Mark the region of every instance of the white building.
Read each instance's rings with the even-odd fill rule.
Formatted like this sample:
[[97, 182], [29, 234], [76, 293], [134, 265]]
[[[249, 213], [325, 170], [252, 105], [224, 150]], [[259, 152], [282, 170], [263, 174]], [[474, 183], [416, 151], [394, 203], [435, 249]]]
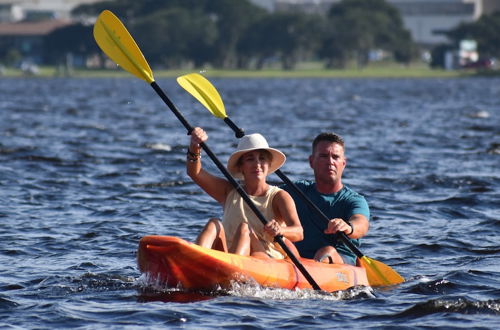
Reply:
[[446, 42], [447, 40], [445, 33], [453, 29], [462, 23], [472, 22], [476, 20], [483, 14], [488, 14], [495, 10], [500, 10], [500, 0], [437, 0], [433, 1], [425, 0], [387, 0], [399, 9], [406, 28], [410, 30], [415, 41], [420, 44], [430, 46], [437, 44]]
[[465, 3], [461, 0], [441, 0], [437, 1], [415, 0], [394, 0], [390, 2], [400, 10], [405, 27], [411, 31], [413, 39], [419, 44], [428, 45], [443, 43], [447, 41], [445, 33], [451, 30], [463, 22], [470, 22], [474, 20], [474, 3]]
[[[399, 9], [405, 26], [411, 33], [414, 40], [418, 43], [425, 46], [431, 46], [448, 41], [444, 33], [451, 30], [461, 23], [466, 22], [471, 22], [479, 18], [483, 14], [488, 14], [500, 9], [500, 0], [385, 0]], [[250, 0], [256, 4], [273, 11], [296, 10], [307, 12], [325, 13], [332, 4], [340, 2], [342, 0]]]
[[0, 22], [15, 22], [26, 19], [35, 18], [69, 19], [71, 16], [71, 10], [82, 4], [88, 4], [103, 1], [101, 0], [0, 0]]

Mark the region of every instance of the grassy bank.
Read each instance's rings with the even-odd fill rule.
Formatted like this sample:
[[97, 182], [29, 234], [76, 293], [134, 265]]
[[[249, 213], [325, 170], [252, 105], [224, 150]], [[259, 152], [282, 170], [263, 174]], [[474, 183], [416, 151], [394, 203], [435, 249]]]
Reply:
[[[165, 78], [176, 77], [183, 74], [194, 72], [199, 72], [209, 77], [231, 77], [254, 78], [445, 78], [471, 76], [478, 75], [477, 71], [456, 71], [434, 70], [423, 64], [413, 64], [409, 66], [402, 66], [394, 63], [388, 64], [373, 64], [362, 69], [354, 68], [327, 70], [316, 64], [305, 63], [300, 65], [294, 70], [285, 71], [280, 69], [246, 70], [195, 69], [175, 70], [153, 70], [155, 78]], [[74, 69], [68, 76], [75, 77], [130, 77], [130, 74], [120, 69], [98, 70], [92, 70]], [[42, 77], [54, 77], [67, 76], [69, 74], [58, 72], [55, 67], [40, 67], [37, 76]], [[21, 77], [25, 76], [21, 70], [15, 69], [5, 69], [2, 76], [5, 77]], [[488, 72], [487, 75], [499, 76], [499, 70]]]

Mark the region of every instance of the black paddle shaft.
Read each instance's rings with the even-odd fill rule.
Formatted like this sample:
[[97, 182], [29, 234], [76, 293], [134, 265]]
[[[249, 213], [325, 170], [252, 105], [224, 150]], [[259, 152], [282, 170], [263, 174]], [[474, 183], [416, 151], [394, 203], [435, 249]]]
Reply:
[[[201, 143], [200, 145], [214, 163], [238, 192], [246, 203], [264, 225], [267, 224], [267, 221], [248, 195], [230, 174], [224, 166], [210, 149], [207, 144]], [[282, 236], [279, 235], [273, 238], [287, 254], [294, 264], [304, 276], [315, 290], [322, 290], [305, 268], [296, 257], [288, 248], [283, 240]], [[155, 81], [151, 82], [152, 87], [174, 114], [181, 122], [187, 130], [189, 135], [193, 130], [193, 128], [183, 116]]]
[[[308, 198], [300, 188], [294, 183], [279, 169], [275, 171], [275, 172], [280, 179], [287, 185], [291, 187], [309, 207], [311, 209], [324, 221], [329, 222], [329, 218]], [[362, 252], [355, 246], [343, 232], [338, 232], [337, 234], [348, 247], [352, 251], [360, 258], [364, 256]], [[241, 138], [245, 135], [244, 131], [240, 128], [228, 117], [224, 118], [224, 120], [229, 127], [234, 131], [237, 138]]]

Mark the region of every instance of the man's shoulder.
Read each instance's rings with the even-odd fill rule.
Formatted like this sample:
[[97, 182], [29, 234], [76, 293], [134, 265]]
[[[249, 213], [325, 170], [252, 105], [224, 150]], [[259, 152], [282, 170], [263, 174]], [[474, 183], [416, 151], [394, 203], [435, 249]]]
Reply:
[[365, 200], [364, 196], [356, 192], [356, 191], [349, 187], [344, 185], [343, 189], [341, 191], [344, 198], [361, 199]]
[[301, 190], [305, 190], [306, 188], [311, 187], [314, 185], [314, 181], [308, 180], [296, 180], [294, 181], [290, 181], [290, 183], [285, 183], [279, 186], [281, 188], [286, 190], [290, 190], [294, 187], [291, 187], [294, 185], [301, 189]]
[[[341, 200], [352, 208], [352, 213], [354, 214], [358, 213], [364, 215], [368, 220], [370, 217], [370, 212], [368, 203], [364, 196], [356, 192], [348, 187], [344, 186], [343, 193]], [[349, 217], [353, 215], [351, 214]]]
[[299, 191], [310, 197], [311, 197], [311, 194], [314, 194], [316, 190], [315, 189], [314, 181], [308, 180], [297, 180], [295, 181], [291, 181], [290, 183], [281, 185], [280, 187], [289, 193], [295, 199], [297, 199], [299, 195], [298, 192]]
[[300, 187], [310, 187], [314, 185], [314, 181], [310, 180], [297, 180], [293, 182], [296, 185]]

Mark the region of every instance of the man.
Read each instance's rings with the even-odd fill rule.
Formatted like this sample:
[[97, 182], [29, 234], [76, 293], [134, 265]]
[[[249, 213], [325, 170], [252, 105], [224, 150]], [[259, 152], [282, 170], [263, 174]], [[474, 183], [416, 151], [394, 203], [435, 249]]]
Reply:
[[316, 214], [290, 186], [284, 187], [294, 199], [304, 232], [304, 239], [296, 244], [301, 256], [307, 258], [313, 258], [318, 261], [336, 263], [356, 264], [356, 255], [334, 235], [338, 232], [344, 232], [354, 245], [359, 246], [359, 239], [366, 235], [368, 231], [370, 214], [368, 205], [364, 197], [342, 184], [342, 175], [347, 162], [344, 152], [344, 141], [339, 135], [332, 133], [321, 133], [314, 140], [312, 146], [312, 153], [309, 157], [309, 163], [314, 172], [315, 181], [304, 180], [295, 182], [298, 188], [331, 220], [327, 223]]

